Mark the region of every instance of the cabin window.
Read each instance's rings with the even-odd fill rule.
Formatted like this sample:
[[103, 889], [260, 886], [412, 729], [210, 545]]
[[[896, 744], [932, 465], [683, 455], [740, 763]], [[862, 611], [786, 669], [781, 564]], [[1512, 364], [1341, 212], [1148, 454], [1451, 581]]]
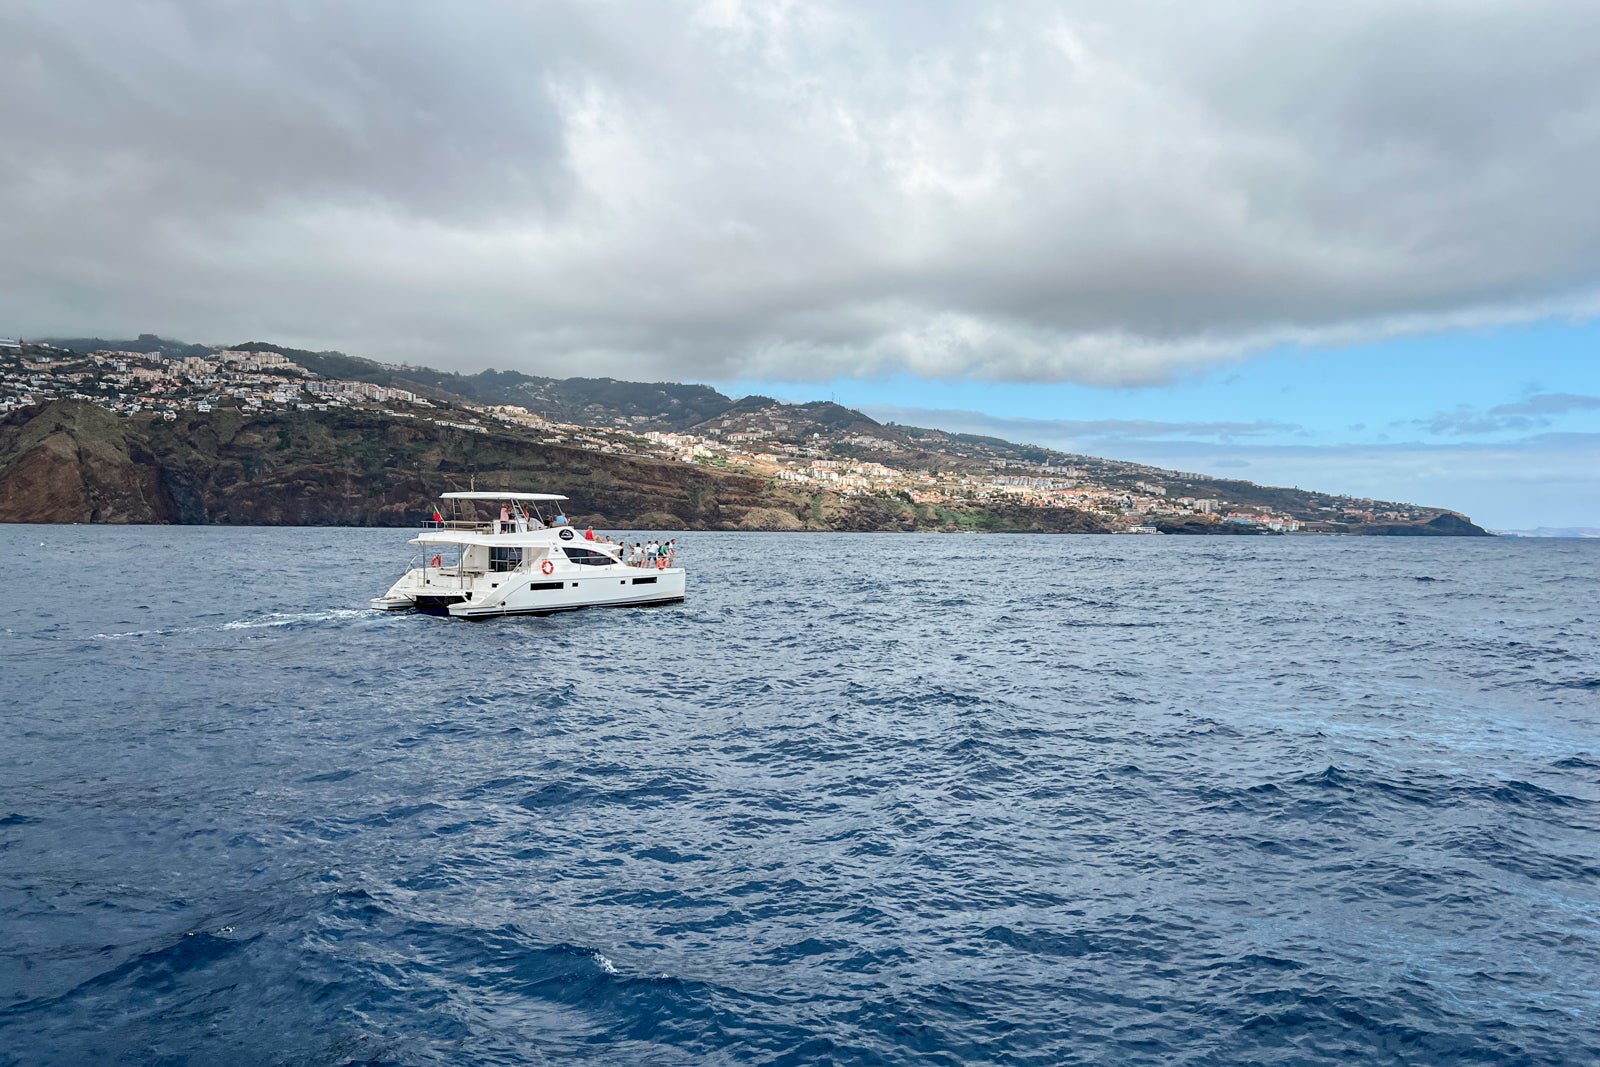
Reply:
[[605, 553], [582, 547], [568, 546], [560, 546], [564, 554], [575, 564], [590, 566], [605, 566], [615, 564], [615, 560]]
[[632, 581], [634, 585], [645, 584], [657, 584], [657, 577], [653, 576], [649, 577], [635, 578]]
[[530, 591], [558, 590], [563, 588], [564, 583], [560, 581], [549, 582], [532, 582], [529, 587]]
[[514, 570], [519, 566], [522, 560], [522, 548], [512, 547], [492, 546], [490, 550], [490, 561], [489, 568], [491, 572], [502, 572]]

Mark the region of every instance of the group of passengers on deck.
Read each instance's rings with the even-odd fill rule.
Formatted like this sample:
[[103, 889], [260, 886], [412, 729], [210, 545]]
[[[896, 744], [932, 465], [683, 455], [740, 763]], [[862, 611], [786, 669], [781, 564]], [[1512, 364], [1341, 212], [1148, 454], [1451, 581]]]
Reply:
[[[619, 560], [630, 566], [645, 568], [669, 567], [675, 564], [676, 540], [638, 542], [614, 541], [609, 534], [598, 538], [592, 527], [585, 529], [583, 536], [586, 541], [620, 546]], [[495, 533], [506, 533], [545, 528], [545, 524], [522, 508], [502, 505]], [[561, 526], [569, 524], [565, 514], [558, 514], [550, 525]], [[436, 511], [434, 515], [435, 522], [442, 522], [442, 516]]]
[[619, 544], [622, 549], [619, 558], [629, 566], [648, 568], [671, 567], [675, 563], [676, 540], [636, 542], [630, 545], [625, 541], [613, 542], [609, 535], [605, 535], [603, 539], [597, 538], [592, 528], [587, 528], [584, 535], [586, 540], [606, 544]]

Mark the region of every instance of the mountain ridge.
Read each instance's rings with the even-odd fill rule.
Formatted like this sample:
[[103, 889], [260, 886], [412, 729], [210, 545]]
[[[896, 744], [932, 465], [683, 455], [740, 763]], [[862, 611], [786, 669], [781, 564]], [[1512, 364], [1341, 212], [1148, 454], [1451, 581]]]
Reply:
[[[108, 353], [139, 353], [159, 366], [226, 353], [282, 356], [315, 378], [367, 383], [386, 389], [401, 389], [431, 402], [476, 413], [506, 409], [525, 412], [529, 421], [620, 434], [691, 434], [787, 463], [854, 464], [964, 480], [1038, 484], [1040, 497], [1063, 483], [1081, 482], [1105, 491], [1132, 523], [1144, 522], [1164, 532], [1249, 532], [1257, 513], [1340, 533], [1483, 534], [1467, 518], [1447, 509], [1365, 499], [1166, 470], [1130, 462], [1070, 453], [983, 436], [877, 421], [858, 411], [825, 400], [788, 404], [765, 396], [728, 397], [710, 386], [667, 382], [642, 383], [606, 378], [549, 378], [491, 368], [472, 374], [385, 363], [336, 351], [314, 352], [258, 341], [211, 347], [141, 333], [134, 341], [71, 337], [48, 342], [58, 351], [84, 360]], [[1165, 507], [1162, 498], [1192, 502], [1203, 513]], [[918, 492], [899, 492], [915, 505]], [[1218, 520], [1231, 507], [1237, 517]], [[151, 396], [151, 410], [165, 403]]]

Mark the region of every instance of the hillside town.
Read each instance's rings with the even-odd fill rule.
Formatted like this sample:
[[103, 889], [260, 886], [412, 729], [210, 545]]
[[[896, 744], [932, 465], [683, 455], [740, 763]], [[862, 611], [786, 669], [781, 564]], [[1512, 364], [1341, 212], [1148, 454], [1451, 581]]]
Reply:
[[[600, 452], [735, 469], [793, 488], [846, 496], [881, 495], [937, 507], [1069, 508], [1098, 514], [1126, 533], [1154, 534], [1179, 523], [1198, 530], [1289, 534], [1325, 530], [1333, 523], [1411, 522], [1432, 514], [1425, 509], [1349, 497], [1322, 497], [1313, 514], [1229, 500], [1224, 491], [1198, 491], [1226, 484], [1199, 474], [1182, 474], [1184, 492], [1154, 468], [1135, 468], [1143, 477], [1108, 479], [1072, 462], [1030, 463], [1008, 458], [955, 461], [927, 470], [928, 439], [912, 445], [886, 431], [831, 433], [807, 424], [781, 404], [719, 415], [687, 432], [650, 428], [648, 416], [615, 417], [606, 425], [579, 425], [513, 404], [477, 404], [363, 381], [322, 377], [280, 352], [254, 346], [175, 358], [164, 354], [107, 349], [84, 353], [0, 338], [0, 415], [59, 399], [88, 401], [125, 418], [174, 421], [183, 413], [361, 410], [391, 418], [424, 420], [445, 428], [475, 433], [509, 430], [529, 433], [550, 444]], [[943, 435], [930, 431], [934, 447]]]

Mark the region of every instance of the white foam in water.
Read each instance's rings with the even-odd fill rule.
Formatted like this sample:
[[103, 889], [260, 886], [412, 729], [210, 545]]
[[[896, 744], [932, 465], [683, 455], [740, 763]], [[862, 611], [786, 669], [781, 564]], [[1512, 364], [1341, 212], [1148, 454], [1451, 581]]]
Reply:
[[596, 950], [591, 955], [603, 972], [609, 975], [615, 975], [619, 973], [615, 965], [602, 953]]
[[290, 614], [274, 613], [258, 619], [238, 620], [223, 624], [219, 629], [234, 630], [285, 626], [303, 622], [332, 621], [367, 617], [371, 615], [371, 611], [360, 609], [336, 609], [328, 611]]
[[272, 613], [259, 618], [236, 620], [214, 626], [187, 627], [94, 634], [92, 638], [102, 640], [116, 640], [149, 636], [171, 636], [220, 630], [226, 631], [287, 626], [304, 622], [343, 621], [370, 617], [373, 613], [365, 609], [333, 609], [319, 612], [297, 613]]

